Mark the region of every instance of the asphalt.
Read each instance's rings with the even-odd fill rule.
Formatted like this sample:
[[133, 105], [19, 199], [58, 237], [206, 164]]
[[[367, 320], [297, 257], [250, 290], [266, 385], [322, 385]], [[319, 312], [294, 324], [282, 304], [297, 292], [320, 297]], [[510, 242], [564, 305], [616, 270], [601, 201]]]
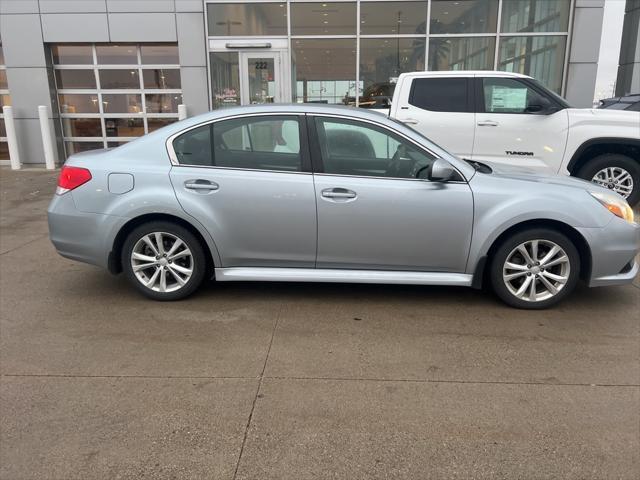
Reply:
[[45, 210], [55, 187], [55, 173], [38, 170], [10, 171], [0, 169], [0, 479], [186, 478], [241, 479], [495, 478], [514, 479], [638, 479], [640, 472], [640, 284], [590, 290], [582, 287], [567, 301], [553, 310], [534, 312], [509, 309], [484, 291], [438, 287], [314, 284], [211, 283], [185, 302], [157, 303], [141, 298], [121, 277], [59, 257], [48, 240]]

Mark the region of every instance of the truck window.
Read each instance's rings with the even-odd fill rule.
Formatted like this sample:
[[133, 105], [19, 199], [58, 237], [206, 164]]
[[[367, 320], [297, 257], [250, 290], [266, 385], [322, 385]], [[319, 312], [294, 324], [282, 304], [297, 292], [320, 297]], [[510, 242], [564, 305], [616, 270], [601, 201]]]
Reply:
[[525, 113], [528, 106], [536, 104], [541, 104], [541, 95], [523, 83], [516, 79], [504, 78], [489, 78], [482, 78], [483, 86], [485, 113], [507, 113], [516, 114]]
[[449, 78], [418, 78], [413, 80], [409, 100], [410, 104], [421, 109], [438, 112], [469, 112], [468, 103], [468, 78]]

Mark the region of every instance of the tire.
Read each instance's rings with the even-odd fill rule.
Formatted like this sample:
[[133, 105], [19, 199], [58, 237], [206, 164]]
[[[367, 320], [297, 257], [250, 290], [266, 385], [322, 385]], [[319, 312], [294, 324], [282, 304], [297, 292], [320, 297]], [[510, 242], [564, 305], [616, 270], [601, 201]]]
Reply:
[[[504, 240], [498, 247], [492, 257], [490, 269], [490, 280], [494, 291], [500, 299], [511, 306], [523, 309], [542, 309], [550, 307], [561, 301], [574, 290], [579, 278], [580, 268], [580, 258], [577, 248], [565, 235], [555, 230], [543, 228], [535, 228], [516, 233]], [[555, 246], [560, 249], [555, 255], [545, 258]], [[530, 257], [528, 261], [519, 248], [524, 246]], [[538, 256], [534, 257], [533, 246], [537, 242]], [[548, 285], [556, 289], [556, 294]], [[524, 293], [518, 294], [523, 287]], [[531, 283], [536, 286], [531, 288]], [[566, 260], [561, 261], [565, 256]]]
[[[617, 192], [623, 195], [631, 206], [635, 206], [640, 200], [640, 163], [637, 161], [625, 155], [612, 153], [607, 153], [595, 157], [582, 166], [577, 174], [578, 177], [588, 180]], [[629, 183], [627, 180], [624, 185], [619, 184], [615, 185], [606, 181], [608, 177], [606, 171], [608, 168], [613, 169], [614, 175], [621, 176], [623, 172], [627, 173], [632, 183], [631, 192], [627, 195], [623, 194], [619, 187], [629, 187]], [[599, 176], [602, 180], [596, 182], [595, 177], [601, 172]]]
[[[200, 242], [189, 230], [179, 225], [164, 221], [146, 223], [136, 228], [127, 236], [122, 249], [122, 267], [127, 278], [139, 292], [151, 299], [162, 301], [171, 301], [185, 298], [194, 293], [203, 282], [206, 271], [206, 258]], [[162, 248], [158, 249], [158, 238], [162, 239]], [[172, 254], [171, 248], [178, 243]]]

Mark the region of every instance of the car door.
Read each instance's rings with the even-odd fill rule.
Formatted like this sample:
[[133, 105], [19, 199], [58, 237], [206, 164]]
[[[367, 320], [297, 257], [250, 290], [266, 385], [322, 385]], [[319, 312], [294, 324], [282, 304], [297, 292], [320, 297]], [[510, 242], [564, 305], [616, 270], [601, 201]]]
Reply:
[[473, 95], [473, 75], [467, 76], [432, 76], [423, 78], [410, 76], [404, 79], [401, 85], [397, 105], [393, 105], [395, 116], [398, 120], [412, 127], [437, 144], [462, 158], [471, 158], [473, 146], [475, 126], [475, 119]]
[[314, 267], [316, 251], [316, 210], [313, 180], [311, 175], [304, 116], [270, 114], [223, 119], [191, 129], [174, 137], [169, 143], [173, 166], [170, 176], [177, 198], [186, 212], [197, 219], [210, 232], [220, 255], [223, 267]]
[[541, 91], [528, 84], [525, 79], [484, 76], [476, 78], [477, 118], [473, 155], [473, 160], [507, 163], [532, 168], [557, 172], [561, 165], [568, 135], [568, 112], [564, 109], [558, 110], [553, 99], [549, 98]]
[[318, 221], [318, 239], [317, 268], [364, 269], [376, 269], [406, 271], [431, 271], [464, 272], [471, 238], [473, 201], [469, 185], [463, 181], [444, 183], [431, 182], [424, 179], [436, 156], [399, 133], [379, 124], [333, 116], [310, 115], [308, 122], [311, 128]]

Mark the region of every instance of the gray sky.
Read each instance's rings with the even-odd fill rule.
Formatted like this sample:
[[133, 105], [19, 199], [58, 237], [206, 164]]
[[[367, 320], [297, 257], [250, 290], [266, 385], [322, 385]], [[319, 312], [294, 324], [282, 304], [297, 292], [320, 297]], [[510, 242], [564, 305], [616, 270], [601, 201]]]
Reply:
[[614, 84], [616, 80], [620, 49], [625, 6], [626, 0], [606, 0], [605, 3], [602, 35], [598, 65], [598, 69], [595, 92], [595, 99], [607, 98], [613, 96]]

